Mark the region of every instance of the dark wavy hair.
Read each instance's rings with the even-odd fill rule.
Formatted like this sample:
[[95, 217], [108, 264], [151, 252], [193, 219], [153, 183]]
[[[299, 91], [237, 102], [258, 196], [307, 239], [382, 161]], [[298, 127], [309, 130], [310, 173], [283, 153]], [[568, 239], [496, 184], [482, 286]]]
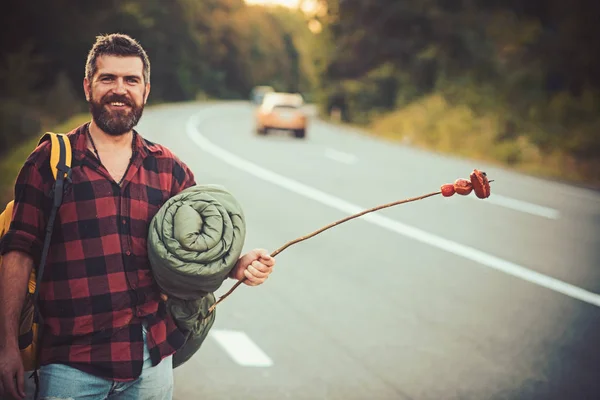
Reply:
[[90, 82], [97, 70], [97, 58], [103, 55], [120, 56], [137, 56], [143, 61], [143, 76], [145, 84], [150, 82], [150, 61], [145, 51], [138, 41], [125, 34], [117, 33], [112, 34], [96, 36], [96, 41], [88, 54], [85, 69], [85, 76]]

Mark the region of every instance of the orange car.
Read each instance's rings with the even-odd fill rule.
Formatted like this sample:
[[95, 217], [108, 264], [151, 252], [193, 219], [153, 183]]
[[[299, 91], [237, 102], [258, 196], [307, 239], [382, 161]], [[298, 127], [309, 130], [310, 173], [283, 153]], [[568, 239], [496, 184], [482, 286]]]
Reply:
[[302, 96], [296, 93], [289, 93], [274, 92], [265, 94], [262, 104], [256, 109], [256, 130], [258, 134], [264, 135], [268, 134], [270, 130], [283, 130], [292, 132], [296, 138], [303, 138], [306, 136], [307, 122], [307, 116], [303, 109], [304, 103]]

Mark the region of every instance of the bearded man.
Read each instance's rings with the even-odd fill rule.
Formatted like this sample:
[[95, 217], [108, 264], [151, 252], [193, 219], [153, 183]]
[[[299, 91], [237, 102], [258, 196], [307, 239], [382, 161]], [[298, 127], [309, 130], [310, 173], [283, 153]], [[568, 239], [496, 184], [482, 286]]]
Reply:
[[[185, 338], [169, 314], [150, 270], [146, 247], [148, 227], [154, 215], [168, 199], [196, 183], [192, 171], [166, 147], [146, 140], [134, 129], [141, 117], [150, 92], [150, 64], [147, 54], [137, 41], [124, 34], [98, 36], [88, 55], [83, 84], [92, 119], [67, 134], [73, 153], [72, 172], [56, 220], [39, 294], [38, 304], [43, 323], [43, 335], [40, 343], [39, 398], [100, 399], [171, 399], [173, 391], [172, 355], [184, 344]], [[24, 164], [16, 182], [14, 211], [11, 226], [0, 243], [0, 252], [3, 262], [0, 268], [0, 395], [25, 398], [24, 373], [18, 345], [18, 321], [31, 271], [38, 266], [49, 211], [52, 204], [51, 191], [54, 179], [49, 166], [50, 148], [47, 141], [34, 150]], [[275, 262], [264, 249], [255, 249], [240, 257], [230, 276], [252, 286], [262, 284], [271, 272]]]

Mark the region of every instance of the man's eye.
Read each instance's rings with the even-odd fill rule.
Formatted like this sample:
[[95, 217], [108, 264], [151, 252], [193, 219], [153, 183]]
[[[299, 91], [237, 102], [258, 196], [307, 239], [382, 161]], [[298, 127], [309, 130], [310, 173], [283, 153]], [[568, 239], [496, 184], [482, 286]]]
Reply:
[[134, 84], [138, 83], [140, 81], [136, 78], [128, 78], [128, 82]]

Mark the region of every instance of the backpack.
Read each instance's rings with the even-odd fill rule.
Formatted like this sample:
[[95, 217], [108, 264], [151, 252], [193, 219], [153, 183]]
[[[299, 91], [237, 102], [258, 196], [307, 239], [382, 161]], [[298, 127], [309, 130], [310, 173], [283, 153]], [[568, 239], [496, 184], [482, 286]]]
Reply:
[[[38, 289], [40, 285], [50, 244], [56, 214], [62, 202], [65, 185], [65, 180], [70, 180], [72, 155], [70, 141], [66, 135], [48, 132], [42, 136], [38, 144], [51, 140], [50, 167], [55, 180], [52, 191], [53, 205], [48, 219], [43, 247], [37, 276], [34, 268], [31, 273], [28, 284], [27, 293], [21, 313], [19, 323], [19, 348], [25, 371], [36, 371], [39, 366], [38, 353], [38, 343], [41, 336], [42, 321], [37, 308]], [[14, 199], [8, 203], [5, 209], [0, 215], [0, 238], [9, 230], [13, 214]]]

